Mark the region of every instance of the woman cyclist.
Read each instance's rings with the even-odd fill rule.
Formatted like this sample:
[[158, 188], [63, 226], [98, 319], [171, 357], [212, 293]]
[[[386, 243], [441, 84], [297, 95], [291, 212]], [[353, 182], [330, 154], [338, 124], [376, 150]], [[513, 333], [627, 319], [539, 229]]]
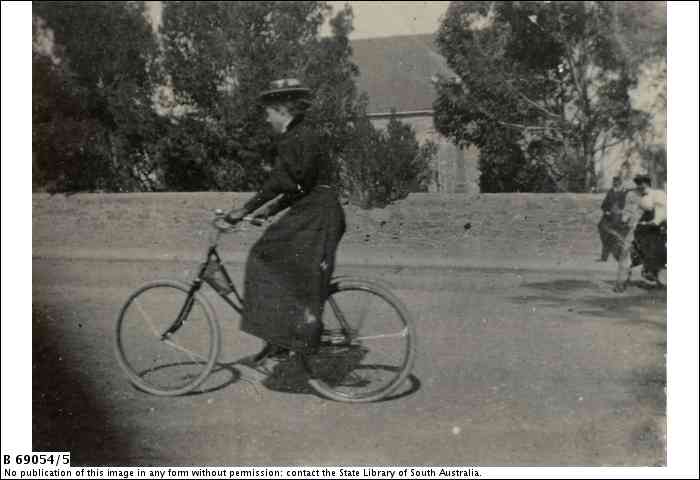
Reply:
[[276, 161], [268, 179], [254, 197], [241, 208], [230, 211], [225, 219], [234, 224], [245, 216], [257, 211], [256, 217], [268, 218], [290, 206], [289, 211], [267, 229], [251, 250], [245, 269], [244, 310], [241, 329], [264, 340], [267, 344], [254, 359], [258, 363], [266, 358], [286, 353], [290, 350], [312, 352], [318, 348], [322, 330], [322, 307], [327, 297], [331, 278], [334, 270], [337, 247], [345, 231], [345, 217], [335, 189], [332, 185], [332, 165], [327, 152], [322, 151], [316, 130], [303, 122], [304, 114], [311, 103], [311, 91], [295, 78], [274, 81], [259, 97], [267, 112], [267, 120], [277, 135]]

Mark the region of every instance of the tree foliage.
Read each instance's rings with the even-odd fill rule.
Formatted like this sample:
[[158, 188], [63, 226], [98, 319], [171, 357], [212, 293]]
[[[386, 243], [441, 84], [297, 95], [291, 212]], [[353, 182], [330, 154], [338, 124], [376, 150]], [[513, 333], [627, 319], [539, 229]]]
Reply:
[[376, 129], [366, 117], [358, 122], [354, 131], [355, 137], [344, 154], [341, 166], [342, 183], [346, 186], [351, 200], [362, 208], [383, 207], [390, 203], [404, 198], [412, 191], [419, 191], [426, 188], [431, 176], [430, 166], [437, 151], [437, 145], [430, 141], [420, 144], [416, 139], [413, 128], [392, 116], [385, 129]]
[[[423, 157], [415, 150], [428, 151], [430, 147], [417, 147], [414, 131], [393, 121], [388, 136], [375, 130], [366, 118], [366, 102], [356, 91], [357, 66], [353, 64], [349, 35], [352, 30], [352, 10], [347, 6], [332, 16], [327, 3], [314, 1], [208, 2], [162, 1], [162, 20], [156, 33], [145, 17], [144, 2], [111, 2], [80, 4], [76, 2], [35, 2], [34, 95], [34, 156], [35, 186], [51, 184], [56, 191], [100, 189], [110, 191], [155, 190], [254, 190], [262, 184], [271, 161], [273, 136], [257, 97], [272, 79], [299, 77], [314, 90], [314, 99], [306, 119], [319, 133], [320, 148], [337, 164], [341, 158], [355, 158], [353, 165], [363, 165], [361, 159], [345, 153], [374, 145], [383, 151], [366, 153], [375, 163], [383, 161], [385, 177], [396, 167], [396, 178], [380, 187], [389, 200], [399, 198], [422, 171], [418, 165]], [[319, 35], [325, 21], [330, 22], [331, 36]], [[381, 196], [377, 187], [373, 187], [373, 204]]]
[[[331, 19], [332, 36], [319, 37], [320, 27], [330, 11], [324, 2], [302, 2], [259, 2], [249, 3], [211, 2], [164, 2], [162, 34], [164, 50], [164, 67], [169, 76], [176, 103], [190, 106], [184, 120], [198, 125], [187, 138], [179, 135], [177, 141], [201, 145], [203, 150], [194, 149], [188, 160], [187, 151], [167, 152], [168, 158], [180, 153], [179, 163], [202, 165], [207, 172], [209, 188], [228, 190], [257, 188], [264, 178], [264, 168], [271, 160], [267, 156], [272, 139], [256, 95], [271, 81], [278, 78], [301, 77], [315, 92], [313, 106], [307, 114], [307, 121], [315, 125], [322, 134], [323, 149], [333, 161], [345, 147], [350, 138], [349, 126], [354, 118], [364, 115], [364, 110], [360, 110], [355, 85], [357, 67], [352, 63], [348, 36], [352, 28], [352, 14], [350, 9], [343, 9]], [[170, 180], [180, 188], [191, 188], [191, 177], [174, 174]], [[198, 160], [200, 150], [209, 153], [204, 161]]]
[[[33, 96], [33, 141], [34, 183], [59, 191], [70, 191], [104, 189], [113, 191], [140, 190], [148, 185], [151, 170], [148, 150], [157, 134], [158, 120], [152, 109], [150, 100], [157, 77], [151, 65], [156, 55], [157, 43], [145, 18], [142, 2], [105, 2], [101, 4], [76, 2], [34, 2]], [[47, 32], [51, 32], [52, 40], [47, 47]]]
[[588, 191], [595, 182], [595, 161], [599, 156], [613, 145], [628, 140], [648, 125], [649, 115], [632, 107], [629, 91], [637, 85], [642, 47], [636, 46], [634, 55], [630, 54], [630, 42], [622, 42], [620, 38], [630, 38], [629, 32], [643, 30], [645, 15], [614, 2], [452, 2], [438, 32], [437, 44], [457, 78], [440, 82], [435, 107], [437, 129], [461, 145], [476, 145], [482, 150], [481, 170], [486, 173], [482, 187], [542, 191], [552, 190]]

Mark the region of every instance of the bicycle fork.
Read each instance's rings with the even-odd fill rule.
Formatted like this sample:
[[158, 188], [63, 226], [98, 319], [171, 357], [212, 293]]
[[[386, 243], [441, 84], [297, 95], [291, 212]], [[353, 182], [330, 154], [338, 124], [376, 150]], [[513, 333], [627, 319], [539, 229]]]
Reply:
[[198, 277], [191, 287], [184, 304], [180, 310], [176, 319], [173, 323], [160, 337], [161, 341], [167, 340], [169, 336], [173, 334], [182, 327], [182, 326], [191, 312], [194, 302], [194, 294], [201, 288], [202, 280]]

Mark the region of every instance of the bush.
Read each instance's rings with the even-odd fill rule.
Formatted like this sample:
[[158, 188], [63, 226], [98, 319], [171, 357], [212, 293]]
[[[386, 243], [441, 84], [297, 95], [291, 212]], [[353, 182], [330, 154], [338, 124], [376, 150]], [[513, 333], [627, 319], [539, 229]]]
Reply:
[[368, 119], [362, 119], [356, 125], [351, 143], [345, 151], [340, 163], [340, 175], [342, 184], [350, 202], [362, 208], [384, 207], [389, 204], [406, 197], [410, 192], [423, 190], [430, 179], [430, 165], [437, 152], [437, 145], [427, 140], [422, 146], [417, 141], [414, 130], [410, 125], [404, 124], [392, 116], [385, 130], [376, 129]]

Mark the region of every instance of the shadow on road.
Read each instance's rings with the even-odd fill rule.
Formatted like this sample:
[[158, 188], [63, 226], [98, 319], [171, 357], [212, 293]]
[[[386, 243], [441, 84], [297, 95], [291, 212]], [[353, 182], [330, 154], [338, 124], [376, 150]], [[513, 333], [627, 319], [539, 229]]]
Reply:
[[104, 401], [105, 393], [100, 393], [91, 378], [89, 365], [82, 364], [75, 353], [85, 346], [74, 342], [68, 345], [56, 325], [67, 318], [60, 312], [40, 306], [33, 305], [32, 367], [32, 451], [70, 451], [72, 465], [120, 465], [134, 450], [127, 432], [114, 422], [114, 416]]
[[418, 378], [415, 375], [411, 374], [406, 379], [409, 385], [409, 388], [405, 390], [400, 390], [396, 393], [382, 399], [381, 402], [392, 401], [400, 399], [411, 395], [416, 392], [420, 389], [422, 384]]
[[[632, 283], [626, 292], [620, 294], [612, 291], [615, 282], [608, 281], [598, 282], [574, 279], [565, 279], [543, 282], [526, 283], [521, 286], [524, 288], [542, 292], [532, 295], [522, 295], [510, 299], [517, 304], [566, 309], [568, 312], [593, 317], [621, 320], [630, 323], [647, 324], [656, 328], [665, 329], [666, 290], [662, 288], [652, 288], [644, 282], [638, 282]], [[652, 311], [652, 315], [641, 315], [641, 309]]]
[[648, 405], [653, 408], [656, 414], [661, 415], [665, 414], [666, 408], [666, 397], [665, 393], [666, 383], [666, 372], [664, 366], [658, 366], [631, 371], [624, 379], [624, 382], [633, 393], [637, 401], [642, 404]]
[[[263, 380], [262, 384], [268, 389], [272, 391], [297, 394], [303, 394], [320, 396], [315, 390], [310, 387], [308, 383], [309, 377], [307, 372], [300, 361], [291, 360], [278, 363], [269, 376]], [[397, 400], [409, 396], [418, 391], [421, 387], [421, 381], [412, 374], [407, 377], [405, 384], [395, 393], [380, 400], [381, 402]], [[361, 368], [369, 368], [372, 366], [362, 364]]]
[[575, 279], [564, 279], [560, 280], [555, 280], [543, 282], [535, 282], [523, 284], [522, 287], [550, 292], [561, 293], [571, 293], [577, 291], [588, 289], [598, 290], [600, 287], [600, 283], [591, 281]]
[[[316, 391], [308, 385], [308, 373], [303, 367], [301, 363], [295, 359], [290, 359], [281, 362], [275, 366], [270, 374], [260, 383], [269, 390], [286, 393], [318, 395]], [[228, 363], [217, 363], [204, 384], [204, 388], [198, 388], [182, 396], [196, 396], [219, 391], [242, 381], [257, 383], [246, 378], [236, 366], [246, 364], [246, 358]], [[411, 373], [407, 378], [404, 386], [395, 393], [381, 400], [381, 402], [395, 400], [408, 396], [419, 390], [421, 386], [420, 380]], [[360, 369], [379, 370], [389, 370], [392, 368], [379, 365], [361, 365]], [[170, 364], [158, 366], [158, 369], [181, 366], [190, 362], [179, 362]], [[147, 393], [138, 387], [134, 386], [137, 390]], [[223, 373], [224, 378], [220, 378]]]
[[636, 427], [629, 434], [629, 444], [636, 450], [650, 452], [649, 458], [655, 460], [649, 465], [658, 466], [663, 466], [667, 465], [666, 448], [666, 430], [665, 421], [667, 404], [666, 395], [666, 375], [665, 366], [655, 366], [653, 367], [633, 370], [623, 377], [622, 382], [627, 391], [631, 393], [637, 404], [645, 406], [651, 409], [656, 419], [650, 418], [642, 419]]
[[239, 382], [242, 377], [241, 372], [232, 364], [226, 364], [218, 363], [210, 373], [210, 377], [216, 378], [216, 375], [222, 372], [230, 374], [229, 378], [222, 382], [218, 382], [211, 386], [201, 389], [196, 390], [190, 393], [191, 395], [196, 394], [201, 394], [210, 393], [224, 389]]
[[[238, 382], [242, 377], [240, 371], [235, 368], [235, 363], [221, 364], [223, 363], [217, 363], [212, 370], [204, 384], [206, 388], [198, 388], [182, 396], [193, 396], [215, 392], [223, 389]], [[177, 362], [160, 365], [156, 367], [138, 372], [138, 375], [141, 376], [161, 370], [176, 369], [179, 367], [193, 365], [202, 365], [206, 362]], [[132, 385], [136, 390], [148, 394], [152, 394], [136, 385]], [[219, 380], [218, 378], [222, 372], [228, 374], [225, 380]], [[176, 373], [171, 374], [176, 376]], [[213, 377], [214, 381], [210, 380]]]
[[647, 452], [652, 465], [665, 465], [665, 427], [664, 420], [666, 413], [666, 365], [662, 354], [666, 352], [666, 288], [654, 288], [646, 282], [632, 282], [625, 293], [613, 293], [613, 281], [598, 282], [575, 279], [565, 279], [523, 284], [524, 288], [532, 290], [535, 294], [512, 298], [513, 303], [557, 310], [557, 318], [575, 321], [584, 316], [586, 320], [603, 319], [607, 325], [628, 325], [656, 330], [662, 336], [651, 343], [656, 348], [653, 361], [646, 367], [629, 370], [622, 368], [614, 381], [629, 394], [615, 409], [624, 412], [641, 406], [653, 412], [652, 416], [640, 419], [639, 423], [629, 432], [628, 445], [632, 451]]

